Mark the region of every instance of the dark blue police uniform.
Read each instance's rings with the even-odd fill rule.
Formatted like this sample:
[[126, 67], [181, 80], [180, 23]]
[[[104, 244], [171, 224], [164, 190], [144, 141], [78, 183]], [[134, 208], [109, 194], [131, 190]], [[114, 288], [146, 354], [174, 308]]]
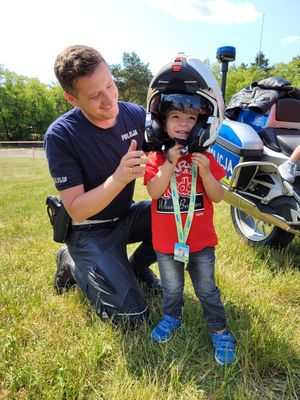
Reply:
[[[126, 318], [135, 321], [145, 318], [148, 314], [148, 306], [135, 276], [139, 272], [145, 271], [157, 259], [152, 246], [151, 232], [150, 201], [133, 203], [133, 197], [135, 181], [131, 181], [106, 208], [90, 218], [91, 224], [73, 226], [67, 238], [68, 250], [75, 264], [75, 278], [82, 291], [92, 304], [101, 318], [113, 317], [115, 322]], [[88, 191], [102, 184], [118, 167], [121, 159], [127, 152], [132, 139], [136, 140], [138, 149], [142, 148], [145, 125], [145, 110], [140, 106], [131, 103], [119, 102], [119, 112], [116, 123], [112, 128], [103, 129], [93, 125], [83, 114], [79, 108], [74, 108], [59, 118], [50, 125], [45, 136], [45, 149], [51, 175], [58, 191], [83, 184], [84, 190]], [[137, 242], [142, 242], [128, 260], [126, 245]], [[102, 223], [93, 223], [93, 219]]]

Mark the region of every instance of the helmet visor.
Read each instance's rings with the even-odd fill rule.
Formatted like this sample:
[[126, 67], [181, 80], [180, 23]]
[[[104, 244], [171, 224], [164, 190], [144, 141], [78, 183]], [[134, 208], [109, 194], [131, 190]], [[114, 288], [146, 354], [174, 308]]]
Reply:
[[155, 113], [159, 113], [165, 115], [171, 111], [177, 111], [182, 112], [187, 114], [200, 115], [213, 115], [213, 106], [211, 102], [204, 97], [198, 94], [171, 93], [168, 94], [159, 94], [154, 97], [151, 103], [150, 107], [150, 111]]

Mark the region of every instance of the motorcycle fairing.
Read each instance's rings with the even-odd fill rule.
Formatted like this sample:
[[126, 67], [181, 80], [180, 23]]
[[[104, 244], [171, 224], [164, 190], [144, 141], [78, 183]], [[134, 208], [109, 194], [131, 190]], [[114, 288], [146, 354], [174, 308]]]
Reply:
[[226, 172], [226, 176], [224, 177], [222, 181], [227, 184], [229, 184], [234, 168], [242, 161], [242, 157], [239, 156], [233, 152], [221, 146], [217, 143], [215, 143], [209, 150], [214, 156], [218, 163], [223, 167]]
[[239, 122], [226, 119], [223, 123], [218, 136], [216, 142], [222, 145], [234, 153], [244, 157], [247, 156], [260, 157], [263, 153], [263, 142], [257, 134], [254, 129], [249, 126]]
[[[217, 161], [222, 165], [226, 172], [226, 177], [223, 178], [222, 183], [229, 184], [234, 168], [245, 159], [250, 160], [256, 159], [263, 156], [263, 142], [252, 127], [248, 125], [239, 122], [226, 119], [223, 123], [215, 144], [211, 148], [210, 150], [214, 155]], [[243, 171], [242, 175], [244, 180], [250, 179], [251, 172], [245, 176]]]

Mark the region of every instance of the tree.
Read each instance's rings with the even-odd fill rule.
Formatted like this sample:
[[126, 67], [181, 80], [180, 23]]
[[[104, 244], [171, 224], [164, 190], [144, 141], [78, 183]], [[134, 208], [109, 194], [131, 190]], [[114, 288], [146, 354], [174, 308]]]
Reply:
[[3, 66], [1, 64], [0, 66], [0, 140], [3, 135], [4, 138], [8, 136], [9, 129], [8, 131], [7, 116], [5, 110], [6, 92], [4, 86], [4, 80], [5, 82], [4, 73], [5, 71]]
[[53, 104], [56, 116], [59, 116], [65, 113], [73, 107], [65, 100], [62, 87], [58, 84], [48, 86], [48, 94]]
[[258, 69], [263, 69], [261, 70], [268, 71], [269, 69], [269, 61], [266, 57], [262, 51], [259, 51], [256, 56], [255, 59], [255, 63], [250, 64]]
[[[252, 66], [248, 68], [244, 63], [237, 67], [235, 64], [230, 64], [228, 70], [226, 79], [225, 102], [227, 105], [232, 96], [243, 88], [250, 85], [254, 81], [262, 79], [266, 77], [266, 73], [262, 70], [258, 70]], [[221, 86], [222, 77], [220, 63], [216, 62], [209, 66], [210, 69], [216, 78], [220, 88]]]
[[24, 118], [24, 125], [26, 125], [26, 130], [24, 127], [23, 134], [27, 140], [42, 140], [45, 132], [52, 121], [56, 118], [55, 105], [54, 101], [49, 95], [49, 91], [45, 85], [41, 83], [38, 79], [30, 79], [25, 86], [24, 95], [27, 105], [26, 112]]
[[[54, 93], [58, 95], [58, 90], [50, 88], [35, 78], [31, 79], [27, 77], [16, 74], [7, 70], [0, 66], [0, 140], [42, 140], [45, 132], [50, 123], [62, 113], [57, 113], [57, 106], [59, 102], [54, 95]], [[67, 110], [65, 106], [64, 112]], [[63, 97], [61, 92], [61, 99]]]
[[270, 70], [270, 74], [276, 76], [278, 76], [284, 78], [288, 80], [292, 83], [292, 85], [296, 87], [300, 87], [300, 56], [299, 58], [295, 57], [292, 61], [287, 64], [283, 63], [280, 63], [276, 65]]
[[145, 106], [146, 102], [147, 92], [149, 84], [153, 76], [149, 68], [149, 64], [144, 64], [135, 52], [130, 53], [123, 53], [123, 67], [119, 64], [114, 65], [110, 65], [111, 72], [115, 80], [117, 86], [119, 90], [119, 96], [120, 100], [132, 102]]
[[0, 82], [1, 88], [1, 116], [4, 128], [1, 129], [2, 136], [4, 135], [4, 139], [9, 140], [21, 140], [24, 127], [23, 123], [26, 106], [26, 101], [24, 97], [25, 78], [24, 76], [20, 76], [12, 72], [2, 69]]

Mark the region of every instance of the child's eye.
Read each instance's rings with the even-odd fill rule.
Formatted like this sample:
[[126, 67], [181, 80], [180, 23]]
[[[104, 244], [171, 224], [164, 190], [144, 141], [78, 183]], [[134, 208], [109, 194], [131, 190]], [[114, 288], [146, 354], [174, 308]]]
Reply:
[[95, 94], [94, 96], [90, 97], [90, 100], [94, 100], [98, 98], [100, 95], [100, 93]]

